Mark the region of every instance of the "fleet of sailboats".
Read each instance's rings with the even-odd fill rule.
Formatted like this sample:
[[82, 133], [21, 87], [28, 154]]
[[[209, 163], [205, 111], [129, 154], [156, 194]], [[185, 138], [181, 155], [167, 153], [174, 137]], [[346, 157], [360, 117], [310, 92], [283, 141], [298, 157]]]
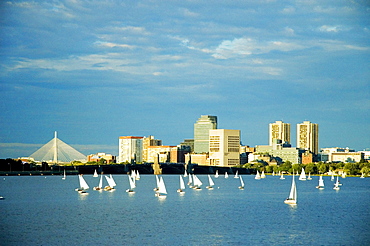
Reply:
[[[185, 171], [184, 175], [179, 175], [179, 180], [180, 188], [176, 190], [178, 193], [183, 194], [185, 193], [185, 188], [186, 188], [183, 176], [189, 176], [189, 180], [188, 185], [195, 190], [201, 190], [202, 182], [195, 174], [189, 174]], [[103, 178], [103, 174], [100, 174], [99, 184], [92, 189], [100, 191], [104, 190], [109, 191], [115, 190], [116, 183], [112, 175], [104, 175], [104, 176], [107, 181], [108, 185], [103, 188]], [[159, 197], [166, 197], [167, 193], [166, 187], [162, 176], [155, 175], [157, 187], [153, 189], [155, 191], [155, 195]], [[289, 195], [289, 197], [284, 201], [286, 204], [295, 205], [297, 204], [297, 189], [294, 174], [296, 172], [293, 172], [292, 179], [292, 183]], [[129, 184], [130, 188], [125, 191], [132, 194], [135, 193], [136, 184], [136, 180], [140, 180], [136, 177], [138, 177], [138, 172], [133, 170], [130, 175], [127, 175], [129, 180]], [[85, 191], [89, 189], [89, 187], [82, 174], [78, 175], [79, 183], [80, 187], [75, 189], [77, 191], [81, 194], [89, 194]], [[324, 182], [323, 175], [320, 175], [316, 188], [321, 190], [324, 189]], [[242, 176], [238, 174], [236, 170], [234, 178], [238, 178], [240, 181], [240, 185], [238, 188], [242, 190], [244, 189], [244, 182]], [[211, 176], [212, 175], [207, 175], [209, 184], [206, 188], [210, 190], [214, 189], [215, 184]], [[305, 171], [302, 167], [302, 171], [299, 177], [299, 180], [312, 180], [310, 173], [308, 174], [308, 178], [305, 178]], [[339, 173], [336, 178], [336, 183], [335, 181], [333, 190], [340, 190], [340, 186], [342, 185], [339, 181]], [[264, 174], [263, 170], [261, 176], [258, 170], [255, 179], [261, 179]], [[279, 176], [281, 173], [280, 179], [285, 179], [282, 172], [279, 172]], [[225, 178], [229, 177], [228, 176], [228, 172], [225, 172]], [[65, 179], [65, 172], [64, 170], [62, 179]], [[364, 174], [362, 174], [360, 178], [364, 178]], [[332, 172], [331, 175], [333, 177], [334, 174]], [[93, 176], [95, 178], [95, 171]], [[215, 174], [218, 174], [217, 170]]]

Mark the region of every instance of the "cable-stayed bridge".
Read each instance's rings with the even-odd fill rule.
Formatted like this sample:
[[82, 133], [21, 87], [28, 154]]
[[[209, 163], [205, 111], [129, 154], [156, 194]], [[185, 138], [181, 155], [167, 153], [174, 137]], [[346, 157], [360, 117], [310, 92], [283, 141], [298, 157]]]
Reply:
[[51, 163], [69, 162], [77, 160], [78, 161], [86, 161], [87, 157], [69, 145], [65, 143], [61, 140], [57, 138], [57, 132], [55, 132], [54, 136], [55, 137], [35, 152], [29, 157], [31, 157], [38, 161], [43, 161]]

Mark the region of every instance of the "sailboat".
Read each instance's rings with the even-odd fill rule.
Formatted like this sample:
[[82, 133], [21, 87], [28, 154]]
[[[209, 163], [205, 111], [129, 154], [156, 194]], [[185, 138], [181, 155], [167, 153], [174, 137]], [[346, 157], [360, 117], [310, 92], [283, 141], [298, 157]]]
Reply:
[[275, 172], [273, 170], [272, 176], [275, 176]]
[[241, 181], [241, 186], [237, 187], [241, 190], [244, 190], [244, 182], [241, 175], [240, 177], [239, 175], [240, 183]]
[[95, 168], [94, 172], [93, 177], [98, 177], [97, 170]]
[[310, 173], [309, 171], [309, 174], [307, 178], [307, 180], [312, 180]]
[[334, 173], [332, 171], [331, 181], [334, 181]]
[[191, 174], [187, 175], [189, 176], [187, 186], [188, 184], [189, 188], [193, 188], [192, 182], [193, 183], [192, 175]]
[[255, 178], [255, 179], [260, 180], [261, 178], [261, 177], [258, 170], [257, 171]]
[[104, 190], [108, 191], [112, 191], [116, 189], [114, 188], [116, 185], [116, 184], [112, 176], [105, 176], [106, 179], [108, 183], [108, 186], [106, 186], [105, 185]]
[[184, 175], [182, 176], [187, 177], [188, 175], [186, 170], [185, 168]]
[[315, 187], [319, 189], [324, 189], [324, 181], [322, 175], [321, 175], [319, 179], [319, 185]]
[[234, 178], [237, 178], [235, 179], [239, 178], [238, 173], [238, 171], [236, 171]]
[[157, 191], [158, 191], [159, 187], [160, 179], [159, 181], [158, 175], [155, 175], [156, 179], [156, 187], [152, 190]]
[[80, 188], [74, 189], [77, 191], [81, 194], [88, 194], [85, 190], [89, 189], [89, 187], [87, 183], [84, 179], [81, 173], [79, 176], [78, 174], [79, 180]]
[[130, 189], [125, 190], [127, 191], [125, 192], [130, 193], [132, 194], [135, 193], [134, 188], [136, 188], [135, 182], [133, 178], [129, 175], [127, 175], [129, 180]]
[[98, 186], [93, 188], [95, 190], [101, 191], [102, 190], [103, 178], [102, 180], [103, 176], [101, 173], [100, 178], [99, 185]]
[[339, 190], [340, 189], [339, 185], [340, 187], [338, 176], [337, 174], [336, 184], [335, 182], [333, 190], [334, 189], [335, 190]]
[[294, 175], [292, 175], [292, 184], [289, 196], [289, 197], [283, 202], [290, 205], [296, 205], [297, 203], [297, 193], [296, 186], [294, 178]]
[[260, 177], [262, 180], [262, 178], [266, 178], [266, 176], [263, 170]]
[[363, 171], [360, 178], [365, 178]]
[[217, 169], [214, 177], [217, 178], [219, 177], [218, 171]]
[[228, 173], [226, 171], [225, 173], [225, 179], [229, 178], [228, 177]]
[[135, 170], [131, 170], [131, 178], [136, 179], [136, 174]]
[[342, 174], [342, 178], [346, 178], [346, 172], [343, 172]]
[[179, 176], [180, 180], [180, 187], [177, 191], [178, 193], [183, 194], [185, 193], [185, 184], [183, 179], [181, 175]]
[[167, 192], [163, 178], [164, 177], [160, 177], [158, 190], [155, 195], [156, 196], [160, 198], [165, 198], [167, 194]]
[[209, 190], [215, 189], [213, 188], [214, 184], [214, 183], [210, 175], [208, 175], [209, 185], [210, 186], [205, 187]]
[[64, 168], [64, 171], [62, 179], [63, 180], [67, 179], [66, 178], [66, 172]]
[[304, 181], [306, 181], [306, 177], [304, 168], [303, 167], [300, 175], [299, 180]]
[[284, 177], [282, 172], [281, 171], [281, 175], [280, 179], [283, 180], [286, 178]]
[[201, 187], [202, 183], [198, 177], [194, 174], [193, 175], [193, 185], [194, 183], [193, 189], [197, 190], [201, 190]]

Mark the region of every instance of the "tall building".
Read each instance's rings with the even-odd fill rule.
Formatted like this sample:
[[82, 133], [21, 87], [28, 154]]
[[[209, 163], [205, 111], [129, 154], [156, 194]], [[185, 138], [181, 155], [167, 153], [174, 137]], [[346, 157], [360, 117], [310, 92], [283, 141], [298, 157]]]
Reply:
[[282, 143], [290, 143], [290, 124], [288, 123], [284, 123], [281, 121], [277, 121], [274, 123], [270, 123], [269, 126], [269, 145], [272, 146], [275, 141], [273, 140], [277, 140], [277, 139], [282, 141]]
[[205, 153], [209, 151], [209, 130], [216, 129], [217, 129], [217, 116], [201, 115], [201, 116], [194, 125], [194, 152], [197, 153]]
[[209, 142], [210, 140], [209, 149], [209, 157], [211, 166], [221, 166], [228, 167], [235, 166], [240, 164], [240, 130], [215, 129], [213, 130], [209, 130]]
[[311, 152], [315, 155], [319, 154], [318, 153], [318, 136], [319, 128], [318, 124], [312, 123], [309, 121], [304, 121], [303, 123], [297, 124], [297, 147]]
[[119, 138], [119, 144], [118, 161], [119, 163], [126, 162], [132, 163], [133, 162], [138, 163], [142, 163], [143, 140], [143, 137], [127, 136], [122, 136], [120, 137]]
[[144, 137], [143, 140], [143, 162], [148, 162], [148, 147], [151, 146], [161, 146], [162, 144], [162, 140], [157, 139], [153, 138], [155, 137], [151, 135], [147, 137]]

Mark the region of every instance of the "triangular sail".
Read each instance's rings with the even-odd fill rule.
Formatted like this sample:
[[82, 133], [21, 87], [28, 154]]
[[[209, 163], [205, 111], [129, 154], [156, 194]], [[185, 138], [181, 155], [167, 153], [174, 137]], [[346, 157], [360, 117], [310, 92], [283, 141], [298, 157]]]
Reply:
[[159, 190], [158, 188], [158, 193], [167, 194], [167, 192], [164, 181], [162, 177], [160, 177], [159, 188], [158, 186]]
[[214, 186], [214, 183], [210, 175], [208, 175], [209, 182], [209, 186]]
[[241, 183], [241, 187], [244, 187], [244, 182], [241, 176], [239, 176], [240, 181]]
[[97, 170], [95, 168], [94, 172], [93, 177], [98, 177]]
[[187, 177], [188, 175], [186, 169], [184, 172], [184, 177]]
[[225, 172], [225, 178], [228, 178], [228, 174], [229, 173]]
[[79, 175], [80, 188], [85, 189], [83, 190], [88, 189], [89, 189], [89, 187], [87, 183], [82, 176], [83, 175]]
[[304, 168], [303, 167], [300, 175], [299, 180], [306, 180], [306, 176]]
[[112, 187], [116, 186], [116, 182], [114, 180], [112, 176], [112, 174], [110, 174], [110, 178], [112, 181], [112, 185], [114, 185], [110, 187]]
[[322, 176], [320, 176], [319, 181], [319, 185], [320, 187], [324, 187], [324, 181]]
[[158, 175], [155, 175], [156, 179], [156, 184], [158, 189], [159, 188], [160, 182], [159, 177], [158, 179]]
[[255, 178], [256, 179], [261, 179], [261, 177], [258, 170], [257, 171]]
[[192, 184], [193, 181], [191, 173], [189, 176], [188, 185]]
[[200, 187], [202, 184], [202, 183], [198, 177], [194, 174], [193, 173], [193, 178], [194, 186]]
[[97, 187], [102, 188], [103, 184], [103, 178], [102, 180], [103, 175], [100, 175], [100, 177], [99, 186]]
[[183, 190], [185, 189], [185, 184], [181, 175], [179, 176], [180, 178], [180, 189]]
[[289, 200], [294, 200], [296, 201], [297, 200], [297, 196], [296, 185], [295, 186], [294, 174], [292, 177], [292, 184], [289, 196]]
[[216, 169], [215, 178], [218, 178], [219, 177], [218, 170], [217, 171]]
[[105, 176], [106, 179], [108, 183], [108, 186], [112, 188], [116, 185], [115, 184], [114, 180], [112, 180], [109, 176]]
[[239, 178], [238, 175], [238, 171], [236, 171], [234, 178]]
[[127, 175], [129, 180], [130, 188], [132, 189], [136, 188], [136, 186], [134, 181], [132, 177], [129, 176], [131, 175]]

